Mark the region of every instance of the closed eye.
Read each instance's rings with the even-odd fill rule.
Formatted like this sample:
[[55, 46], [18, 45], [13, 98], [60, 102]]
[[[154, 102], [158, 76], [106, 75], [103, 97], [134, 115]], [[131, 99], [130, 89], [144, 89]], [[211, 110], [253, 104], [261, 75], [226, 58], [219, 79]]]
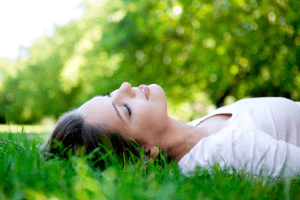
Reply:
[[[127, 103], [125, 103], [121, 106], [124, 106], [127, 110], [130, 117], [132, 115], [132, 111], [130, 107]], [[111, 96], [108, 92], [106, 96], [111, 97]]]
[[123, 106], [127, 108], [129, 115], [130, 117], [132, 113], [132, 111], [130, 107], [127, 103], [124, 103]]

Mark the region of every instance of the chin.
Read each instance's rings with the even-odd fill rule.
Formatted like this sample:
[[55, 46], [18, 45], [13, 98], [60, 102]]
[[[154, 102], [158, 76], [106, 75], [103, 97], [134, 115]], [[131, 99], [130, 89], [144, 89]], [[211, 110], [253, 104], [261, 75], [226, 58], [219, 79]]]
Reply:
[[150, 91], [149, 94], [149, 98], [151, 98], [151, 96], [155, 96], [155, 98], [160, 98], [158, 99], [164, 98], [166, 101], [166, 96], [164, 91], [161, 86], [160, 86], [156, 84], [152, 84], [148, 86]]
[[164, 91], [161, 86], [160, 86], [156, 84], [152, 84], [148, 86], [150, 91], [149, 94], [149, 100], [153, 102], [155, 102], [162, 106], [164, 107], [161, 109], [164, 109], [166, 113], [167, 111], [167, 105], [166, 96]]
[[157, 90], [161, 90], [164, 94], [164, 91], [161, 86], [160, 86], [156, 84], [152, 84], [148, 86], [150, 90], [150, 88], [152, 88]]

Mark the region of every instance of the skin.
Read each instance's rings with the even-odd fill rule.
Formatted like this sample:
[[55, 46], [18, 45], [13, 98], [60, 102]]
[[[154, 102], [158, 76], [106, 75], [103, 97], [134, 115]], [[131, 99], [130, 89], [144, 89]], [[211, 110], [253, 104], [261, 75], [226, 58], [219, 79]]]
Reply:
[[[188, 153], [188, 149], [192, 149], [201, 139], [207, 136], [206, 129], [200, 126], [192, 126], [174, 119], [167, 115], [167, 105], [165, 93], [161, 87], [155, 84], [148, 85], [149, 90], [147, 96], [137, 87], [133, 87], [125, 81], [120, 88], [111, 93], [111, 97], [105, 96], [97, 96], [82, 105], [78, 110], [82, 114], [84, 121], [97, 127], [105, 127], [111, 130], [117, 130], [126, 138], [132, 138], [142, 143], [146, 153], [149, 149], [152, 157], [158, 153], [157, 146], [161, 149], [167, 150], [168, 154], [175, 158], [178, 162], [182, 157]], [[130, 117], [127, 108], [122, 104], [127, 103], [130, 107], [132, 112]], [[114, 103], [121, 117], [118, 116], [112, 103]]]

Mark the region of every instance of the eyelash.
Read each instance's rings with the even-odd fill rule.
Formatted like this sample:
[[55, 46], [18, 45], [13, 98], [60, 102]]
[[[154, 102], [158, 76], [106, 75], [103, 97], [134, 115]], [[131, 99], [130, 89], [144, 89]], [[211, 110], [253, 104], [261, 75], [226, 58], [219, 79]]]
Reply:
[[[132, 113], [132, 111], [130, 107], [127, 103], [124, 103], [123, 105], [128, 111], [130, 117]], [[111, 96], [108, 92], [106, 96], [111, 97]]]

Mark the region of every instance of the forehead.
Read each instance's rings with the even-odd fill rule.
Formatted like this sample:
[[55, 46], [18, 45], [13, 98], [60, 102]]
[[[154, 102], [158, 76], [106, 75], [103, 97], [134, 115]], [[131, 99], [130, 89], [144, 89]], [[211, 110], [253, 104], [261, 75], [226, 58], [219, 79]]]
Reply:
[[78, 110], [82, 115], [86, 123], [94, 125], [103, 127], [104, 126], [111, 127], [115, 127], [116, 126], [118, 121], [118, 117], [110, 99], [108, 97], [98, 96], [97, 96], [82, 105]]

